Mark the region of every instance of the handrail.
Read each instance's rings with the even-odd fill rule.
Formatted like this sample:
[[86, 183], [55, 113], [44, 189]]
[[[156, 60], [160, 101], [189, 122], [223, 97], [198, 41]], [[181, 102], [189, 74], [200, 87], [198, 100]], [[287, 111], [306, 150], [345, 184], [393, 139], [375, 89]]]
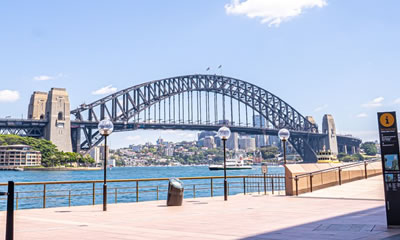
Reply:
[[367, 165], [370, 163], [380, 161], [380, 159], [379, 158], [375, 158], [370, 160], [365, 160], [361, 162], [358, 162], [329, 168], [315, 171], [307, 173], [300, 174], [290, 178], [295, 180], [296, 192], [296, 196], [298, 196], [298, 180], [301, 178], [305, 177], [309, 177], [310, 179], [310, 193], [311, 191], [312, 193], [313, 189], [312, 179], [315, 174], [317, 174], [334, 171], [338, 171], [339, 173], [339, 179], [338, 184], [340, 185], [342, 184], [342, 180], [341, 171], [344, 169], [362, 165], [364, 165], [364, 176], [366, 180], [368, 177]]
[[344, 169], [356, 166], [363, 165], [367, 163], [375, 162], [381, 160], [377, 158], [376, 159], [366, 160], [363, 161], [339, 166], [325, 169], [315, 171], [307, 173], [300, 174], [295, 176], [296, 177], [292, 177], [292, 179], [297, 177], [298, 178], [306, 177], [307, 176], [317, 174], [317, 173], [328, 172], [339, 169]]
[[[37, 186], [42, 186], [42, 188], [15, 192], [16, 209], [18, 209], [21, 200], [28, 200], [37, 199], [41, 200], [29, 208], [41, 207], [45, 208], [48, 207], [47, 201], [50, 199], [62, 198], [61, 204], [66, 202], [67, 206], [71, 206], [74, 197], [79, 197], [81, 203], [95, 205], [97, 196], [104, 194], [95, 185], [103, 183], [103, 180], [85, 180], [81, 181], [62, 181], [40, 182], [20, 182], [14, 184], [22, 187]], [[171, 178], [149, 178], [147, 179], [119, 179], [109, 180], [110, 183], [122, 183], [126, 182], [133, 183], [132, 186], [121, 184], [125, 186], [117, 186], [109, 188], [106, 195], [114, 195], [114, 203], [118, 203], [118, 196], [126, 195], [121, 199], [129, 199], [139, 203], [139, 195], [145, 193], [154, 193], [154, 200], [160, 200], [160, 193], [168, 192], [168, 185], [164, 184]], [[259, 175], [249, 176], [245, 175], [235, 176], [227, 176], [228, 179], [232, 179], [228, 185], [228, 194], [230, 189], [234, 189], [234, 192], [246, 194], [250, 192], [258, 192], [260, 195], [260, 190], [264, 183], [264, 194], [266, 194], [267, 189], [274, 194], [274, 191], [280, 191], [284, 189], [285, 175], [272, 174], [270, 175]], [[188, 196], [195, 198], [200, 191], [200, 196], [209, 196], [213, 197], [215, 194], [215, 190], [219, 191], [222, 187], [220, 182], [214, 180], [225, 178], [222, 176], [204, 176], [202, 177], [181, 177], [180, 180], [189, 180], [185, 186], [186, 190], [190, 192]], [[65, 189], [49, 189], [49, 186], [68, 185], [72, 186]], [[82, 188], [74, 186], [81, 184], [88, 184], [93, 185], [90, 187], [81, 186]], [[242, 188], [242, 192], [237, 190]], [[0, 197], [1, 201], [5, 197]], [[5, 185], [1, 182], [0, 186]], [[91, 199], [86, 198], [91, 196]], [[141, 182], [144, 184], [139, 184]]]
[[[98, 183], [103, 183], [104, 180], [81, 180], [79, 181], [58, 181], [36, 182], [16, 182], [15, 185], [40, 185], [47, 184], [45, 185], [60, 184], [77, 184]], [[139, 182], [160, 181], [167, 181], [171, 178], [146, 178], [142, 179], [111, 179], [106, 181], [109, 182], [118, 183], [121, 182]], [[200, 177], [179, 177], [180, 180], [194, 180], [215, 179], [222, 179], [225, 177], [221, 176], [204, 176]], [[227, 178], [246, 178], [249, 176], [242, 175], [240, 176], [227, 176]], [[281, 176], [275, 176], [267, 175], [266, 178], [277, 177], [283, 177]], [[0, 183], [0, 186], [6, 186], [9, 184], [5, 183]], [[264, 178], [260, 176], [259, 178]]]

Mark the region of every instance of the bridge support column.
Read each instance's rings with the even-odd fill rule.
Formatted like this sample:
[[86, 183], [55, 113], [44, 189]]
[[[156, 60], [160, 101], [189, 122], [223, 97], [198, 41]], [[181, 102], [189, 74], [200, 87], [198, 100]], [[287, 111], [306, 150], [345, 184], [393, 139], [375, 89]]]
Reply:
[[46, 107], [46, 118], [48, 121], [45, 131], [45, 138], [50, 141], [57, 146], [58, 150], [66, 152], [72, 152], [71, 134], [70, 117], [70, 104], [68, 94], [65, 88], [53, 88], [49, 91]]
[[331, 151], [334, 154], [338, 154], [338, 147], [336, 131], [335, 123], [333, 118], [332, 115], [328, 114], [325, 114], [323, 118], [323, 121], [322, 132], [328, 135], [325, 140], [325, 145], [326, 149]]

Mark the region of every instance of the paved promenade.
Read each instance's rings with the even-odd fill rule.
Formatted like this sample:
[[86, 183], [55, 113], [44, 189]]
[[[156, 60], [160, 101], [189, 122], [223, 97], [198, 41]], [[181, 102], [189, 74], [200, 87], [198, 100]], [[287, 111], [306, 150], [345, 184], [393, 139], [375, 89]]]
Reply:
[[[224, 202], [222, 197], [187, 199], [182, 207], [165, 207], [165, 201], [159, 201], [123, 204], [109, 204], [109, 212], [101, 212], [102, 205], [76, 207], [24, 210], [16, 210], [16, 239], [22, 240], [29, 239], [61, 239], [97, 240], [104, 239], [242, 239], [400, 239], [400, 230], [387, 230], [386, 225], [381, 175], [370, 179], [358, 181], [310, 193], [297, 197], [253, 195], [245, 195], [230, 196], [228, 202]], [[0, 236], [4, 236], [5, 212], [0, 212]]]

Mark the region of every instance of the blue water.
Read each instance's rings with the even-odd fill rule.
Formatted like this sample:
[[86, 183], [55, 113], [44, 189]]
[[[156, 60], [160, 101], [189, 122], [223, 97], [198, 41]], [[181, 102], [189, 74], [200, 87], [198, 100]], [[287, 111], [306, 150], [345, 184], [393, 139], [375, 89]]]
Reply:
[[[210, 176], [223, 176], [223, 171], [210, 171], [207, 166], [178, 166], [176, 167], [120, 167], [113, 168], [107, 172], [107, 179], [133, 179], [156, 178], [187, 177]], [[24, 182], [70, 181], [89, 180], [103, 180], [103, 170], [98, 171], [26, 171], [22, 172], [12, 171], [0, 171], [0, 183], [6, 183], [7, 181]], [[46, 207], [51, 207], [85, 205], [92, 204], [93, 198], [93, 184], [58, 184], [56, 185], [46, 185]], [[31, 186], [16, 186], [15, 192], [18, 192], [18, 209], [37, 208], [43, 207], [43, 185], [35, 185]], [[125, 182], [123, 183], [108, 183], [108, 203], [115, 203], [115, 197], [117, 197], [117, 202], [136, 202], [136, 182]], [[166, 199], [167, 195], [167, 191], [168, 181], [153, 181], [149, 182], [139, 182], [139, 201], [157, 200], [157, 196], [156, 189], [159, 189], [159, 199]], [[211, 183], [209, 179], [203, 180], [185, 180], [184, 185], [185, 189], [184, 194], [185, 198], [200, 197], [209, 197], [211, 193], [210, 188]], [[229, 195], [243, 193], [243, 179], [229, 179]], [[237, 170], [227, 171], [227, 176], [246, 176], [250, 175], [261, 174], [261, 167], [257, 166], [250, 170]], [[215, 179], [213, 182], [213, 192], [214, 196], [223, 195], [223, 179]], [[102, 183], [96, 184], [96, 204], [102, 203]], [[269, 167], [268, 174], [284, 174], [283, 167]], [[6, 202], [4, 198], [0, 198], [0, 210], [4, 210]], [[253, 187], [259, 188], [252, 191], [257, 191], [260, 187], [260, 183], [253, 183]], [[6, 186], [0, 186], [0, 191], [6, 191]], [[71, 203], [69, 203], [69, 194], [71, 194]], [[267, 184], [268, 190], [272, 187]], [[249, 181], [246, 185], [250, 186]]]

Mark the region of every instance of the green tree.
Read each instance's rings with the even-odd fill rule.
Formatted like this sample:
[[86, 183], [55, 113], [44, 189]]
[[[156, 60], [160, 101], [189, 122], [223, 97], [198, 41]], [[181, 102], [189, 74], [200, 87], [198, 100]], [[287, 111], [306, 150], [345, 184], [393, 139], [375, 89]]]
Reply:
[[275, 146], [266, 146], [268, 147], [264, 147], [260, 148], [261, 153], [263, 158], [266, 159], [274, 158], [279, 152], [278, 148]]
[[374, 142], [366, 142], [361, 145], [361, 149], [363, 149], [366, 154], [369, 155], [373, 156], [377, 154], [377, 148]]

